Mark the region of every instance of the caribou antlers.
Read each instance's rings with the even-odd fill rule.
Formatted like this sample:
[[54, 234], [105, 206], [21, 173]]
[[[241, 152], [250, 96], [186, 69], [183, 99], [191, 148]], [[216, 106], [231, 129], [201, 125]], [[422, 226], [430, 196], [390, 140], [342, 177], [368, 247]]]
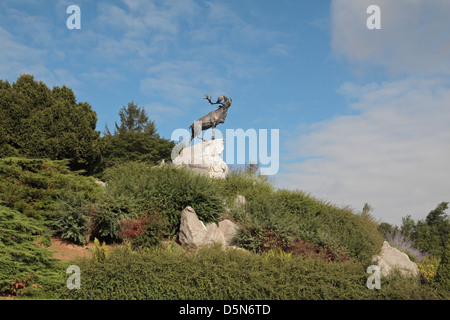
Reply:
[[222, 106], [227, 102], [230, 100], [225, 96], [219, 96], [216, 102], [215, 103], [211, 101], [211, 96], [210, 98], [209, 94], [205, 94], [205, 99], [212, 105], [218, 104], [222, 104]]

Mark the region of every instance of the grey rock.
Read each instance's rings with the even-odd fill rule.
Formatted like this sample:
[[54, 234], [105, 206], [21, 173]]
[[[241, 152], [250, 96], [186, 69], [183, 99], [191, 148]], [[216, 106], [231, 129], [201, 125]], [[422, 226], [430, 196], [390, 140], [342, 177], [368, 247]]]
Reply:
[[409, 259], [408, 255], [395, 248], [391, 247], [387, 241], [384, 241], [381, 251], [379, 255], [373, 257], [372, 262], [380, 267], [380, 271], [383, 276], [387, 276], [395, 269], [399, 271], [402, 275], [407, 276], [417, 276], [419, 273], [417, 264], [416, 264]]
[[206, 236], [208, 231], [202, 222], [198, 218], [195, 212], [192, 207], [188, 206], [182, 212], [181, 216], [179, 236], [179, 240], [182, 244], [187, 245], [193, 244], [199, 246], [203, 244], [204, 239]]
[[185, 245], [190, 245], [192, 244], [198, 247], [210, 244], [216, 243], [220, 243], [224, 246], [226, 246], [225, 238], [223, 233], [215, 223], [210, 223], [205, 226], [201, 220], [200, 221], [198, 217], [192, 207], [188, 206], [182, 211], [180, 224], [179, 239], [180, 242]]
[[226, 244], [231, 246], [235, 245], [235, 237], [239, 229], [237, 225], [233, 222], [227, 219], [224, 220], [219, 222], [219, 228], [222, 232], [224, 236], [226, 243]]
[[211, 223], [206, 225], [207, 233], [203, 241], [203, 245], [218, 243], [225, 247], [227, 244], [223, 233], [215, 223]]

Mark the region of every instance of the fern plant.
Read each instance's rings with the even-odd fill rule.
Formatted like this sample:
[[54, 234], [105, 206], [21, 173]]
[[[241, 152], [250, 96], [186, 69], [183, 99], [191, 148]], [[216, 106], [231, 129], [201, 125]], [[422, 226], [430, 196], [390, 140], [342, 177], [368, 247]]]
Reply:
[[88, 218], [85, 213], [87, 205], [87, 201], [83, 194], [77, 193], [64, 195], [65, 196], [60, 198], [59, 218], [56, 223], [56, 227], [61, 236], [61, 238], [66, 239], [79, 244], [85, 244], [88, 230]]
[[87, 225], [87, 218], [80, 212], [77, 213], [64, 215], [57, 223], [61, 237], [61, 238], [66, 239], [79, 244], [85, 244], [86, 241], [85, 236], [86, 231], [88, 230]]

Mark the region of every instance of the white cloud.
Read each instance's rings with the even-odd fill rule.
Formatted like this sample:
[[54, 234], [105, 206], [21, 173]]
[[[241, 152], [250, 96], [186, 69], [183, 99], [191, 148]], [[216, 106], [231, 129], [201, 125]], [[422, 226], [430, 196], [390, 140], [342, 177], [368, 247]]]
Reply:
[[355, 100], [351, 105], [359, 114], [347, 116], [340, 116], [312, 125], [297, 138], [290, 141], [285, 145], [290, 149], [291, 156], [305, 158], [301, 163], [285, 164], [282, 168], [287, 171], [278, 176], [280, 187], [299, 188], [340, 205], [350, 205], [360, 210], [366, 201], [375, 207], [375, 216], [385, 221], [397, 224], [401, 224], [401, 217], [411, 214], [415, 219], [421, 219], [441, 201], [450, 201], [450, 172], [449, 168], [450, 150], [450, 108], [450, 88], [444, 80], [433, 79], [429, 80], [411, 78], [400, 81], [394, 81], [363, 86], [348, 83], [342, 86], [341, 92]]
[[[443, 0], [428, 1], [424, 0], [334, 0], [331, 7], [332, 25], [332, 49], [335, 54], [346, 59], [361, 76], [366, 71], [385, 71], [387, 75], [395, 75], [397, 79], [363, 85], [347, 82], [338, 90], [348, 101], [352, 115], [340, 116], [309, 125], [301, 124], [285, 147], [289, 148], [287, 159], [303, 159], [296, 163], [282, 164], [283, 172], [278, 175], [279, 187], [299, 188], [340, 205], [349, 205], [360, 210], [366, 201], [375, 208], [374, 214], [378, 219], [396, 224], [401, 224], [401, 218], [410, 213], [414, 219], [421, 219], [441, 201], [450, 201], [450, 171], [448, 167], [450, 156], [450, 87], [449, 83], [450, 67], [450, 23], [447, 16], [450, 9], [450, 2]], [[367, 7], [374, 4], [381, 8], [381, 30], [370, 30], [366, 28]]]
[[288, 37], [279, 32], [267, 30], [251, 23], [242, 17], [243, 13], [231, 10], [226, 4], [215, 2], [206, 2], [202, 4], [188, 0], [181, 0], [166, 2], [124, 0], [114, 5], [101, 3], [97, 6], [102, 14], [96, 19], [95, 24], [98, 28], [97, 35], [98, 40], [93, 50], [95, 56], [114, 64], [126, 65], [128, 69], [139, 73], [139, 88], [141, 93], [152, 98], [158, 98], [170, 103], [193, 104], [207, 92], [213, 95], [230, 93], [236, 78], [250, 80], [268, 73], [269, 67], [267, 63], [268, 55], [285, 55], [289, 53]]
[[173, 121], [173, 119], [181, 117], [187, 113], [187, 110], [180, 107], [176, 107], [156, 102], [144, 106], [145, 110], [151, 119], [158, 123], [162, 123], [166, 121]]
[[[348, 59], [351, 63], [355, 63], [358, 68], [365, 66], [385, 68], [389, 73], [430, 75], [438, 73], [443, 74], [450, 74], [450, 21], [447, 16], [450, 11], [450, 2], [446, 0], [394, 0], [334, 0], [331, 7], [332, 21], [332, 47], [336, 53]], [[368, 5], [378, 5], [381, 10], [381, 30], [369, 30], [366, 26], [366, 21], [369, 16], [366, 12]]]

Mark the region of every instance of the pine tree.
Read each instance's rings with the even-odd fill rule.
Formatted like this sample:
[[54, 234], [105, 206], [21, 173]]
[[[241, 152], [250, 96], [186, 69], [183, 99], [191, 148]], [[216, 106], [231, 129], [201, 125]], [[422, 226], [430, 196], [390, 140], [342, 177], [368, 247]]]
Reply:
[[144, 109], [137, 105], [132, 101], [127, 104], [127, 106], [123, 106], [119, 112], [120, 122], [120, 126], [115, 123], [116, 131], [117, 133], [134, 132], [144, 132], [151, 135], [157, 132], [155, 126], [154, 121], [150, 121]]
[[438, 283], [445, 289], [450, 291], [450, 239], [447, 239], [442, 257], [436, 273], [435, 280]]
[[66, 87], [54, 87], [51, 91], [43, 81], [37, 82], [32, 75], [22, 75], [11, 85], [6, 81], [0, 81], [0, 157], [11, 156], [33, 158], [48, 158], [54, 160], [69, 159], [70, 169], [92, 172], [99, 162], [100, 158], [99, 132], [95, 131], [97, 116], [88, 103], [84, 102], [77, 103], [75, 95], [72, 90]]
[[436, 208], [429, 212], [425, 220], [418, 221], [413, 230], [411, 236], [411, 240], [415, 241], [417, 248], [433, 255], [439, 258], [442, 256], [444, 249], [445, 243], [450, 236], [450, 222], [445, 211], [448, 207], [448, 202], [441, 202]]
[[157, 164], [163, 159], [167, 161], [171, 160], [171, 152], [175, 144], [173, 142], [160, 137], [155, 126], [154, 121], [151, 121], [146, 113], [144, 108], [137, 105], [132, 101], [119, 110], [120, 124], [115, 123], [115, 127], [114, 134], [111, 133], [107, 126], [105, 126], [104, 135], [101, 139], [102, 143], [102, 162], [100, 171], [117, 164], [129, 161], [143, 161], [152, 164]]

